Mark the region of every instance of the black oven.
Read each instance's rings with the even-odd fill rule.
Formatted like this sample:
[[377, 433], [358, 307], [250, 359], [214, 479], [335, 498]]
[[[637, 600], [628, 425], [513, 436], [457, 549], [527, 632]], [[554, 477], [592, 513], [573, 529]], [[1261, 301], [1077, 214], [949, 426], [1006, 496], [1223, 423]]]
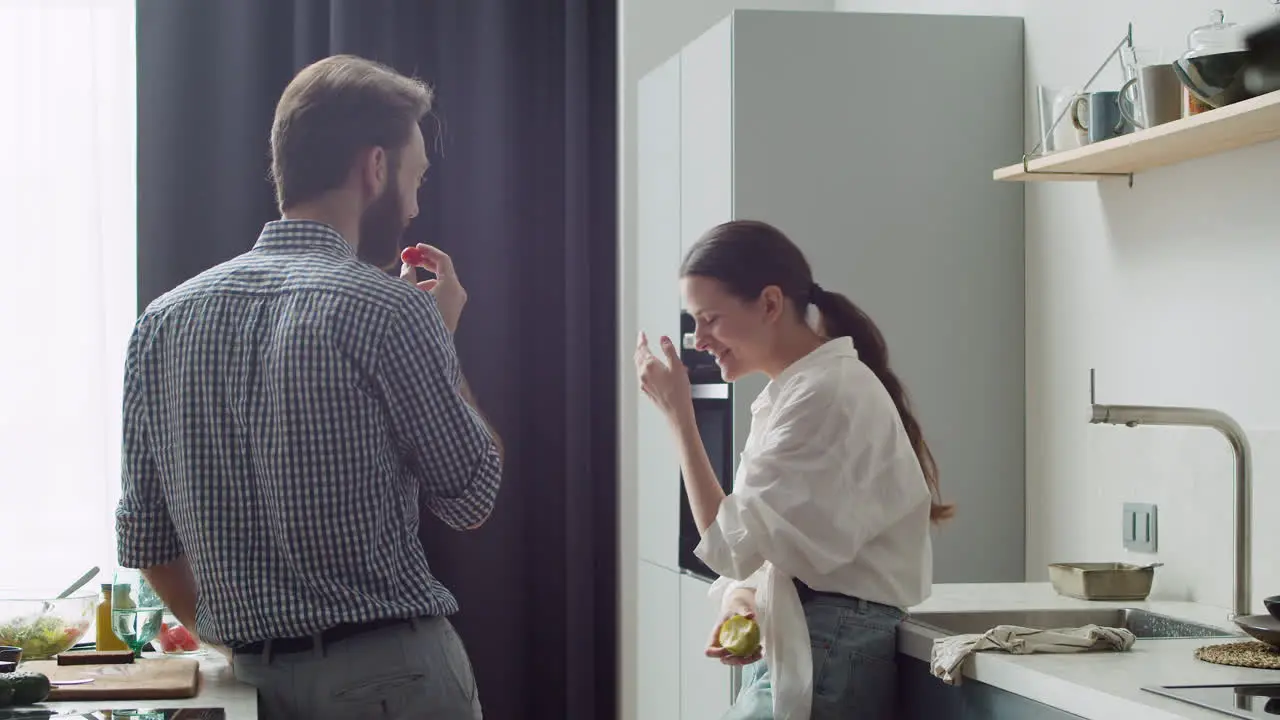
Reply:
[[[696, 422], [713, 471], [725, 492], [732, 492], [735, 450], [734, 437], [734, 385], [723, 380], [718, 366], [710, 354], [697, 350], [693, 339], [694, 319], [686, 313], [681, 314], [681, 358], [690, 376]], [[682, 475], [679, 479], [680, 507], [680, 533], [678, 547], [678, 562], [681, 569], [692, 574], [712, 580], [717, 575], [693, 554], [701, 538], [692, 514]]]

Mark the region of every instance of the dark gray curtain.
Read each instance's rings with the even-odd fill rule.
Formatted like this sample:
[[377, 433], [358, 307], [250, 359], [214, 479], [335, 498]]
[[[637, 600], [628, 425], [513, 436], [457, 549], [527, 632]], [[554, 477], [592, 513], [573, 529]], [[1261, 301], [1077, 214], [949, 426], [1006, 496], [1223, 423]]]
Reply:
[[457, 534], [424, 516], [423, 541], [435, 572], [456, 591], [463, 609], [454, 620], [470, 649], [488, 718], [607, 718], [616, 716], [616, 446], [615, 440], [616, 10], [614, 1], [570, 0], [137, 0], [139, 299], [144, 304], [196, 273], [250, 248], [263, 223], [277, 216], [268, 171], [268, 137], [275, 101], [299, 68], [328, 54], [351, 53], [378, 60], [433, 83], [443, 132], [408, 240], [437, 243], [453, 255], [471, 298], [456, 339], [464, 367], [480, 402], [507, 441], [507, 475], [497, 510], [487, 525], [473, 533]]

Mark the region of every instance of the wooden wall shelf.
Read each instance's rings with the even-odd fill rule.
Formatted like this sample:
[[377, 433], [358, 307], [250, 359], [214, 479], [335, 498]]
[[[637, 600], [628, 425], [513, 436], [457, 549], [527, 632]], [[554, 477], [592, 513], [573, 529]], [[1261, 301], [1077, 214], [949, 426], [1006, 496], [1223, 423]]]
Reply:
[[1029, 160], [1025, 167], [1020, 163], [995, 170], [992, 177], [998, 181], [1022, 182], [1039, 181], [1095, 181], [1113, 175], [1126, 175], [1265, 142], [1280, 138], [1280, 90], [1258, 97], [1102, 142]]

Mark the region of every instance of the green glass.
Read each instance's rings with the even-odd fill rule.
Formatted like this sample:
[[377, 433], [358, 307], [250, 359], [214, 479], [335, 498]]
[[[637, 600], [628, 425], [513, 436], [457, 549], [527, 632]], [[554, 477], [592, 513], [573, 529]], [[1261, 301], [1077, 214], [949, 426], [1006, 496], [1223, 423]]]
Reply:
[[137, 570], [121, 569], [116, 572], [112, 588], [112, 630], [133, 652], [136, 657], [141, 657], [142, 648], [159, 634], [165, 607], [158, 595]]

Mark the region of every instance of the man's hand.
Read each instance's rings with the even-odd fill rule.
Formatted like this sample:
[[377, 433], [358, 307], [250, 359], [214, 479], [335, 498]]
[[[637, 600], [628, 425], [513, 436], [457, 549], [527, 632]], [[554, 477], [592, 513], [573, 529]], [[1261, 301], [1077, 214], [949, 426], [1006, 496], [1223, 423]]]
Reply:
[[[467, 300], [467, 293], [460, 282], [450, 256], [434, 246], [419, 243], [416, 248], [421, 254], [421, 264], [413, 265], [403, 261], [400, 277], [433, 294], [446, 326], [451, 333], [455, 332], [464, 306]], [[422, 281], [417, 281], [417, 270], [418, 266], [436, 276]]]

